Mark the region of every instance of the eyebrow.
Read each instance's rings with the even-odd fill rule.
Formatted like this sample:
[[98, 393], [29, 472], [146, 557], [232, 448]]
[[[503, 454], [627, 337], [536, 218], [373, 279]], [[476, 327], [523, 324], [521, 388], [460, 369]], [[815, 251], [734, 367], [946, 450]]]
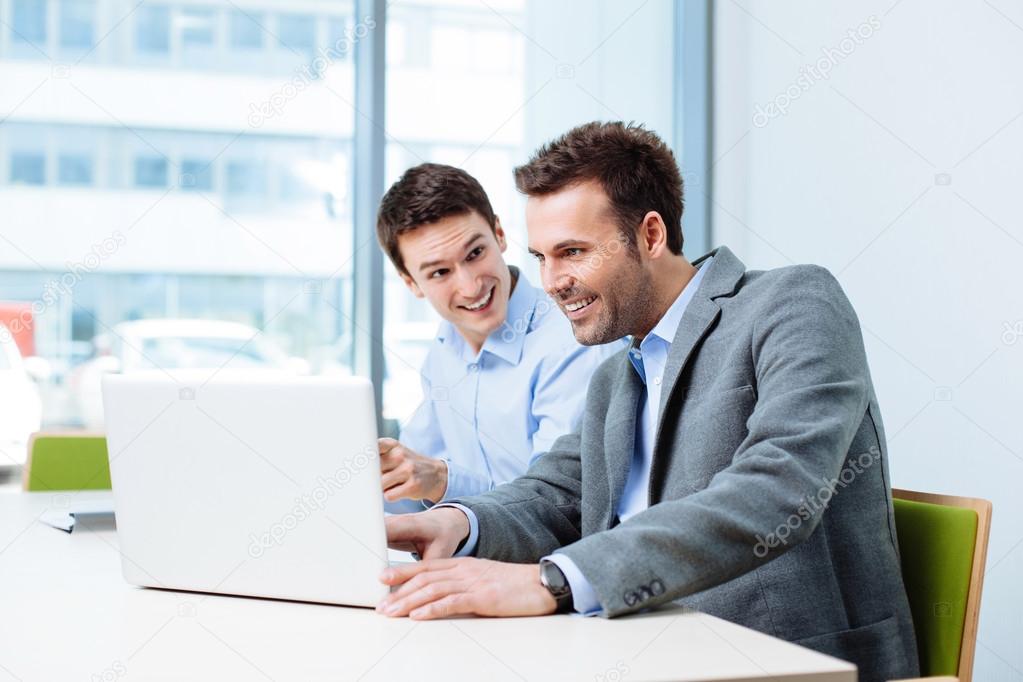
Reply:
[[583, 240], [575, 239], [571, 239], [560, 242], [553, 247], [552, 251], [558, 251], [565, 248], [572, 246], [581, 245], [589, 245], [589, 242]]
[[[556, 252], [562, 249], [574, 246], [591, 246], [591, 242], [577, 239], [572, 239], [568, 240], [565, 240], [554, 245], [551, 250]], [[534, 257], [539, 257], [543, 255], [541, 252], [531, 247], [527, 247], [527, 251]]]
[[[441, 264], [445, 261], [441, 260], [434, 260], [423, 263], [419, 266], [419, 271], [423, 271]], [[482, 233], [477, 232], [466, 241], [463, 246], [463, 250], [467, 249], [474, 243], [483, 237]]]

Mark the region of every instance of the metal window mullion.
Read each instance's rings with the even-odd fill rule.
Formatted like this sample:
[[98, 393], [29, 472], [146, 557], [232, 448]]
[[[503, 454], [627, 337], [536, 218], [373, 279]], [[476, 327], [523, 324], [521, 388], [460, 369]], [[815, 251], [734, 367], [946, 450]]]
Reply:
[[374, 386], [378, 429], [382, 427], [382, 400], [384, 369], [383, 330], [383, 256], [375, 241], [375, 214], [384, 190], [385, 135], [385, 72], [386, 0], [355, 0], [355, 22], [373, 21], [373, 28], [355, 42], [355, 97], [353, 159], [353, 294], [353, 362], [355, 373], [370, 378]]
[[711, 0], [685, 0], [675, 4], [675, 56], [674, 65], [675, 77], [674, 148], [682, 169], [686, 187], [685, 207], [683, 224], [686, 254], [691, 260], [705, 253], [712, 247], [711, 211], [712, 175], [711, 162], [713, 129], [712, 124], [712, 51], [713, 9]]

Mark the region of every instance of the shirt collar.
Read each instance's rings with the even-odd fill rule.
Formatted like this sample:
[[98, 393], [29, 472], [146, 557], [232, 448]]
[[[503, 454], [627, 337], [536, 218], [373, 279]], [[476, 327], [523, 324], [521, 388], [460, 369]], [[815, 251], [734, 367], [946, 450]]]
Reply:
[[702, 262], [694, 275], [665, 313], [643, 340], [638, 342], [633, 339], [628, 356], [635, 370], [645, 381], [645, 374], [643, 366], [642, 351], [643, 346], [649, 343], [651, 338], [659, 339], [670, 348], [689, 302], [693, 299], [703, 277], [714, 257], [712, 257]]
[[[526, 335], [531, 329], [540, 290], [533, 286], [515, 266], [508, 266], [516, 282], [507, 305], [506, 318], [499, 328], [490, 334], [481, 348], [481, 353], [488, 352], [516, 366], [521, 358]], [[471, 349], [454, 325], [445, 320], [441, 323], [437, 336], [438, 340], [468, 361], [473, 361]]]

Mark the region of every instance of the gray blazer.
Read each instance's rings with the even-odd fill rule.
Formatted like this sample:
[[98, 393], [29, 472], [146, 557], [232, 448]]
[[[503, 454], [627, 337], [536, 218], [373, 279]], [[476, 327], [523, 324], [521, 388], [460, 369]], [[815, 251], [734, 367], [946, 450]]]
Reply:
[[678, 327], [666, 366], [650, 480], [648, 509], [619, 524], [615, 511], [622, 496], [634, 450], [638, 399], [645, 387], [623, 351], [603, 363], [592, 378], [580, 431], [563, 437], [521, 477], [486, 494], [457, 501], [475, 511], [480, 525], [476, 556], [511, 562], [535, 562], [554, 551], [568, 555], [592, 584], [608, 617], [631, 613], [673, 601], [855, 663], [863, 680], [887, 680], [918, 675], [916, 642], [900, 568], [888, 469], [888, 452], [857, 318], [835, 277], [818, 266], [792, 266], [769, 271], [749, 271], [726, 247], [719, 248]]

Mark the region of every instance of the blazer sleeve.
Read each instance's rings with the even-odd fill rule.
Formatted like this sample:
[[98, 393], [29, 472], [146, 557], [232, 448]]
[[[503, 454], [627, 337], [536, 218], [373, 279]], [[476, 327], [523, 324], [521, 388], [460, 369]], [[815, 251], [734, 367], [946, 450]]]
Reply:
[[471, 509], [477, 518], [479, 526], [479, 540], [474, 556], [515, 563], [535, 563], [558, 548], [578, 540], [581, 536], [581, 487], [580, 437], [578, 432], [558, 438], [546, 454], [534, 460], [524, 475], [485, 494], [452, 501]]
[[581, 419], [573, 425], [575, 430], [556, 439], [545, 455], [536, 457], [523, 475], [482, 495], [453, 501], [468, 507], [476, 516], [480, 535], [474, 556], [515, 563], [534, 563], [564, 546], [578, 541], [582, 536], [582, 487], [581, 432], [587, 428], [587, 423], [606, 418], [606, 396], [624, 350], [612, 344], [601, 347], [600, 354], [605, 357], [588, 381]]
[[854, 312], [836, 280], [826, 270], [812, 266], [795, 268], [778, 278], [766, 296], [767, 304], [753, 317], [752, 352], [758, 397], [747, 423], [748, 431], [727, 468], [717, 472], [706, 488], [682, 498], [660, 502], [607, 531], [589, 535], [560, 550], [572, 559], [594, 588], [608, 617], [648, 608], [714, 587], [756, 568], [809, 537], [821, 520], [818, 512], [798, 525], [783, 544], [756, 553], [757, 540], [782, 527], [800, 505], [821, 488], [822, 482], [838, 475], [870, 399], [870, 383], [860, 329]]

